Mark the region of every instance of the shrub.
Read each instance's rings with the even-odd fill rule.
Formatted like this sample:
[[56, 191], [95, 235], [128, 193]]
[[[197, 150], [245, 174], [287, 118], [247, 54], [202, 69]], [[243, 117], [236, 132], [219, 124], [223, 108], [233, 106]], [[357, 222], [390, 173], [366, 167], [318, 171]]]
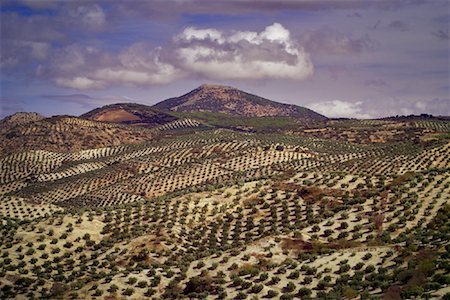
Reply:
[[264, 287], [262, 284], [257, 284], [253, 285], [250, 291], [252, 293], [256, 294], [262, 291]]
[[294, 299], [294, 295], [289, 293], [287, 293], [282, 295], [281, 294], [280, 300], [289, 300]]
[[217, 288], [214, 281], [211, 277], [207, 276], [197, 276], [190, 278], [190, 279], [186, 284], [186, 286], [183, 292], [186, 294], [195, 293], [201, 293], [206, 292], [210, 293], [216, 290]]
[[301, 287], [297, 293], [298, 296], [301, 297], [305, 297], [310, 296], [312, 292], [309, 288], [303, 287]]
[[273, 290], [269, 290], [266, 295], [265, 297], [268, 298], [272, 298], [276, 297], [279, 293], [277, 291]]
[[132, 288], [126, 288], [123, 292], [122, 294], [126, 296], [130, 296], [134, 293], [134, 289]]
[[287, 293], [294, 291], [295, 289], [295, 284], [292, 282], [288, 282], [288, 283], [283, 289], [284, 292], [289, 292]]

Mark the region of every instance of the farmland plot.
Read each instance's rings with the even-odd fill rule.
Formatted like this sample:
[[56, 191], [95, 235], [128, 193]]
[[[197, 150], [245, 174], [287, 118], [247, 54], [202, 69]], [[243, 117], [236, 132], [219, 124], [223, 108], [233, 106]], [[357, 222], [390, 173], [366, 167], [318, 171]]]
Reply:
[[[93, 299], [261, 299], [400, 299], [439, 298], [445, 294], [450, 282], [449, 255], [450, 143], [441, 141], [421, 145], [410, 142], [366, 145], [286, 134], [259, 134], [203, 127], [198, 121], [183, 119], [150, 130], [163, 134], [159, 138], [132, 145], [121, 145], [72, 152], [26, 151], [0, 157], [0, 298]], [[392, 126], [391, 121], [361, 121], [357, 126]], [[68, 119], [54, 125], [56, 130], [64, 131], [66, 126], [75, 126], [77, 121]], [[446, 125], [417, 124], [421, 126], [439, 126], [444, 131]], [[104, 125], [107, 130], [115, 130], [115, 125]], [[82, 126], [95, 126], [88, 122]]]

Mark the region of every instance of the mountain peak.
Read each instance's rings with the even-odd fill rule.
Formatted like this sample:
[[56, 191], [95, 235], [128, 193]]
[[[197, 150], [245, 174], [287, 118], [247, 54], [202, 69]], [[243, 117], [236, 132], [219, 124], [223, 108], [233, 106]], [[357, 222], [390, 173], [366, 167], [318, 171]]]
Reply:
[[197, 89], [209, 90], [220, 89], [236, 89], [230, 86], [223, 85], [217, 84], [207, 84], [205, 83], [198, 87]]
[[223, 113], [231, 115], [249, 117], [262, 117], [266, 116], [277, 117], [292, 117], [307, 120], [326, 120], [326, 117], [306, 108], [295, 105], [281, 103], [269, 100], [240, 90], [230, 86], [214, 84], [204, 84], [199, 87], [182, 96], [168, 99], [157, 104], [153, 107], [163, 110], [177, 112], [204, 112]]

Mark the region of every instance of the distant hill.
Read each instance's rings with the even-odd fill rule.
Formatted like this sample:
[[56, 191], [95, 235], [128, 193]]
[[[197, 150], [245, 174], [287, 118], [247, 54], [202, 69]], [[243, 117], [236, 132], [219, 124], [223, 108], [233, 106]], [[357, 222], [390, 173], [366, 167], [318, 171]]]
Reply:
[[[19, 114], [3, 119], [0, 123], [0, 156], [17, 152], [28, 150], [43, 150], [63, 152], [70, 152], [94, 148], [110, 147], [125, 144], [131, 144], [143, 142], [151, 140], [155, 135], [155, 131], [151, 129], [98, 122], [69, 116], [57, 116], [49, 118], [39, 118], [37, 114], [27, 113], [34, 121], [17, 117]], [[25, 116], [22, 112], [20, 116]]]
[[0, 121], [0, 126], [13, 126], [17, 125], [26, 124], [33, 122], [39, 121], [45, 118], [45, 117], [37, 113], [33, 112], [19, 112], [12, 115], [6, 117]]
[[157, 110], [157, 109], [145, 105], [132, 103], [119, 103], [101, 107], [93, 110], [80, 116], [80, 118], [96, 121], [133, 125], [138, 125], [148, 127], [153, 127], [171, 122], [177, 120], [177, 117]]
[[422, 114], [418, 115], [400, 115], [381, 118], [381, 120], [400, 121], [408, 121], [427, 120], [435, 120], [450, 121], [450, 116], [435, 116], [428, 114]]
[[250, 117], [290, 117], [306, 121], [323, 121], [327, 119], [326, 117], [306, 108], [295, 105], [281, 103], [269, 100], [228, 86], [205, 84], [182, 96], [168, 99], [156, 104], [152, 107], [165, 111], [180, 112], [204, 112], [221, 113], [235, 116]]

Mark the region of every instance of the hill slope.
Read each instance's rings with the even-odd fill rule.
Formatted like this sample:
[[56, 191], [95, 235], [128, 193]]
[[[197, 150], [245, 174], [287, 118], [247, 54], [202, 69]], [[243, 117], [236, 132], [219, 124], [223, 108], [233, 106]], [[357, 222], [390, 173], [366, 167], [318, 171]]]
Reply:
[[231, 115], [249, 117], [292, 117], [305, 120], [318, 121], [322, 121], [327, 119], [326, 117], [306, 108], [294, 105], [280, 103], [247, 93], [232, 87], [219, 85], [207, 85], [205, 84], [182, 96], [168, 99], [161, 102], [153, 106], [158, 109], [176, 112], [209, 112], [231, 114]]
[[153, 127], [171, 122], [177, 120], [177, 118], [173, 116], [157, 110], [151, 107], [144, 105], [132, 103], [116, 103], [118, 104], [107, 105], [93, 110], [80, 116], [81, 118], [96, 121], [124, 124], [137, 125], [148, 127]]
[[22, 124], [27, 124], [33, 122], [39, 121], [45, 118], [45, 117], [37, 113], [33, 112], [18, 112], [14, 114], [6, 117], [4, 119], [0, 120], [0, 126], [3, 127], [10, 127]]
[[132, 144], [147, 141], [155, 136], [155, 131], [151, 129], [114, 124], [110, 124], [73, 117], [63, 116], [58, 116], [27, 122], [16, 122], [16, 124], [11, 124], [8, 117], [0, 122], [0, 156], [3, 155], [28, 150], [42, 150], [66, 152], [76, 151], [94, 148], [109, 147], [124, 144]]
[[[450, 205], [450, 144], [441, 142], [425, 147], [405, 140], [369, 146], [324, 139], [299, 137], [291, 134], [252, 134], [223, 129], [205, 128], [199, 131], [163, 136], [154, 142], [69, 153], [31, 151], [0, 158], [0, 299], [275, 299], [357, 299], [359, 294], [364, 299], [447, 299], [450, 258]], [[76, 119], [79, 127], [86, 128], [87, 124], [147, 131], [157, 130]], [[66, 118], [46, 120], [60, 126]]]

